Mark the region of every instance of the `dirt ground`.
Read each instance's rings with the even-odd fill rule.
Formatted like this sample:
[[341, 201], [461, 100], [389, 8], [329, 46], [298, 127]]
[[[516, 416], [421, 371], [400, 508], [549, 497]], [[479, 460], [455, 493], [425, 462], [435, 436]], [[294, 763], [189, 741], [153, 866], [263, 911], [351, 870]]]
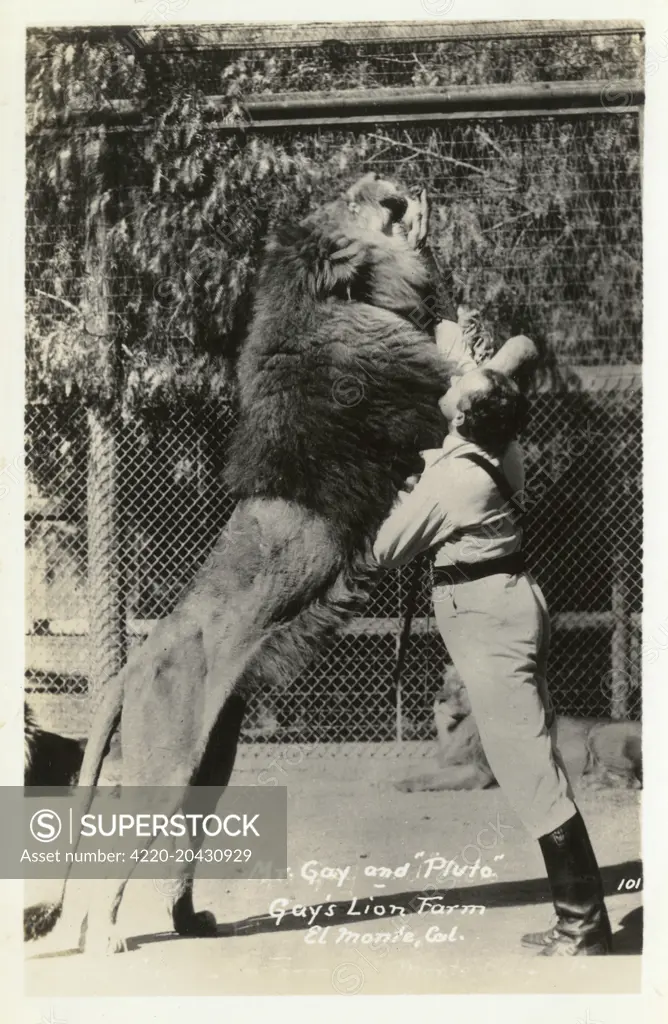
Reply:
[[[435, 993], [639, 991], [642, 936], [642, 890], [618, 891], [626, 879], [641, 879], [639, 793], [626, 791], [592, 791], [575, 782], [579, 803], [601, 863], [615, 938], [614, 958], [541, 958], [519, 946], [521, 933], [548, 926], [552, 910], [538, 845], [527, 836], [498, 789], [469, 793], [398, 793], [390, 781], [429, 768], [429, 759], [386, 757], [377, 748], [373, 755], [359, 751], [333, 757], [315, 753], [269, 765], [276, 752], [242, 753], [232, 783], [254, 786], [274, 777], [288, 788], [288, 880], [233, 881], [202, 879], [196, 886], [196, 908], [214, 911], [220, 926], [216, 939], [182, 939], [172, 934], [159, 882], [130, 881], [118, 918], [129, 945], [128, 952], [99, 960], [73, 952], [59, 957], [40, 954], [40, 942], [26, 946], [26, 993], [30, 996]], [[53, 894], [54, 882], [26, 882], [26, 902]], [[295, 904], [322, 908], [311, 924]], [[384, 878], [372, 869], [390, 868], [395, 877]], [[279, 923], [277, 906], [288, 911]]]

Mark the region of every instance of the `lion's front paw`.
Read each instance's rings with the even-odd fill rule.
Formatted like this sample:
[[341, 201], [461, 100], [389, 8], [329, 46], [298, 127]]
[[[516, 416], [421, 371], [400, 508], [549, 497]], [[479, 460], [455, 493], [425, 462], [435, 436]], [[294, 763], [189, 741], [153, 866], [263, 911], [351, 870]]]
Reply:
[[201, 911], [192, 914], [174, 924], [179, 935], [194, 937], [217, 937], [217, 922], [214, 914], [209, 911]]
[[128, 946], [126, 938], [115, 927], [109, 930], [90, 933], [86, 935], [83, 953], [88, 957], [104, 957], [128, 951]]

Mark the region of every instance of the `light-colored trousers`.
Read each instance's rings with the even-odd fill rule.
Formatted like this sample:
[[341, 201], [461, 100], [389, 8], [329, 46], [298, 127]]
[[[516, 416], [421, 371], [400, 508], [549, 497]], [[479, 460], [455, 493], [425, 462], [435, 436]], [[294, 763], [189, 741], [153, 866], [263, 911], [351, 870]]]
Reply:
[[486, 756], [506, 799], [534, 839], [551, 832], [575, 814], [576, 808], [566, 769], [557, 747], [556, 718], [549, 696], [546, 675], [550, 638], [550, 620], [544, 596], [531, 574], [502, 574], [433, 589], [436, 622], [455, 667], [466, 686]]

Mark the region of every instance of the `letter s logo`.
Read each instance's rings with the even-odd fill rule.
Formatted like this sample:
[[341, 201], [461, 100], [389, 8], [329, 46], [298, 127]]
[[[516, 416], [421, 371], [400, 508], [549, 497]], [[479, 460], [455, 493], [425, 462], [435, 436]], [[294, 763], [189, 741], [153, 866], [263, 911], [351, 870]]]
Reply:
[[59, 836], [62, 829], [62, 823], [60, 818], [55, 811], [48, 809], [43, 809], [34, 813], [30, 821], [30, 832], [37, 841], [42, 842], [52, 842]]

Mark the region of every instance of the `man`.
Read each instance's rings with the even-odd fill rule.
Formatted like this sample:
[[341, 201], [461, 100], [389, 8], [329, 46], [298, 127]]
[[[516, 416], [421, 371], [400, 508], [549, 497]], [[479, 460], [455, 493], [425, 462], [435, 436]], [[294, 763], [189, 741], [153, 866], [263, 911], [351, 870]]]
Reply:
[[521, 500], [524, 484], [522, 453], [516, 439], [525, 418], [526, 400], [508, 376], [490, 368], [470, 370], [455, 380], [439, 404], [449, 428], [442, 450], [425, 453], [426, 469], [416, 484], [402, 493], [378, 534], [373, 552], [381, 566], [400, 566], [427, 549], [433, 550], [435, 618], [455, 667], [466, 685], [487, 759], [507, 799], [532, 836], [538, 840], [544, 858], [557, 916], [557, 925], [546, 932], [523, 936], [523, 945], [540, 948], [542, 955], [599, 955], [611, 952], [611, 933], [597, 861], [556, 744], [556, 717], [549, 700], [545, 674], [551, 628], [544, 597], [533, 577], [525, 569], [522, 553]]

